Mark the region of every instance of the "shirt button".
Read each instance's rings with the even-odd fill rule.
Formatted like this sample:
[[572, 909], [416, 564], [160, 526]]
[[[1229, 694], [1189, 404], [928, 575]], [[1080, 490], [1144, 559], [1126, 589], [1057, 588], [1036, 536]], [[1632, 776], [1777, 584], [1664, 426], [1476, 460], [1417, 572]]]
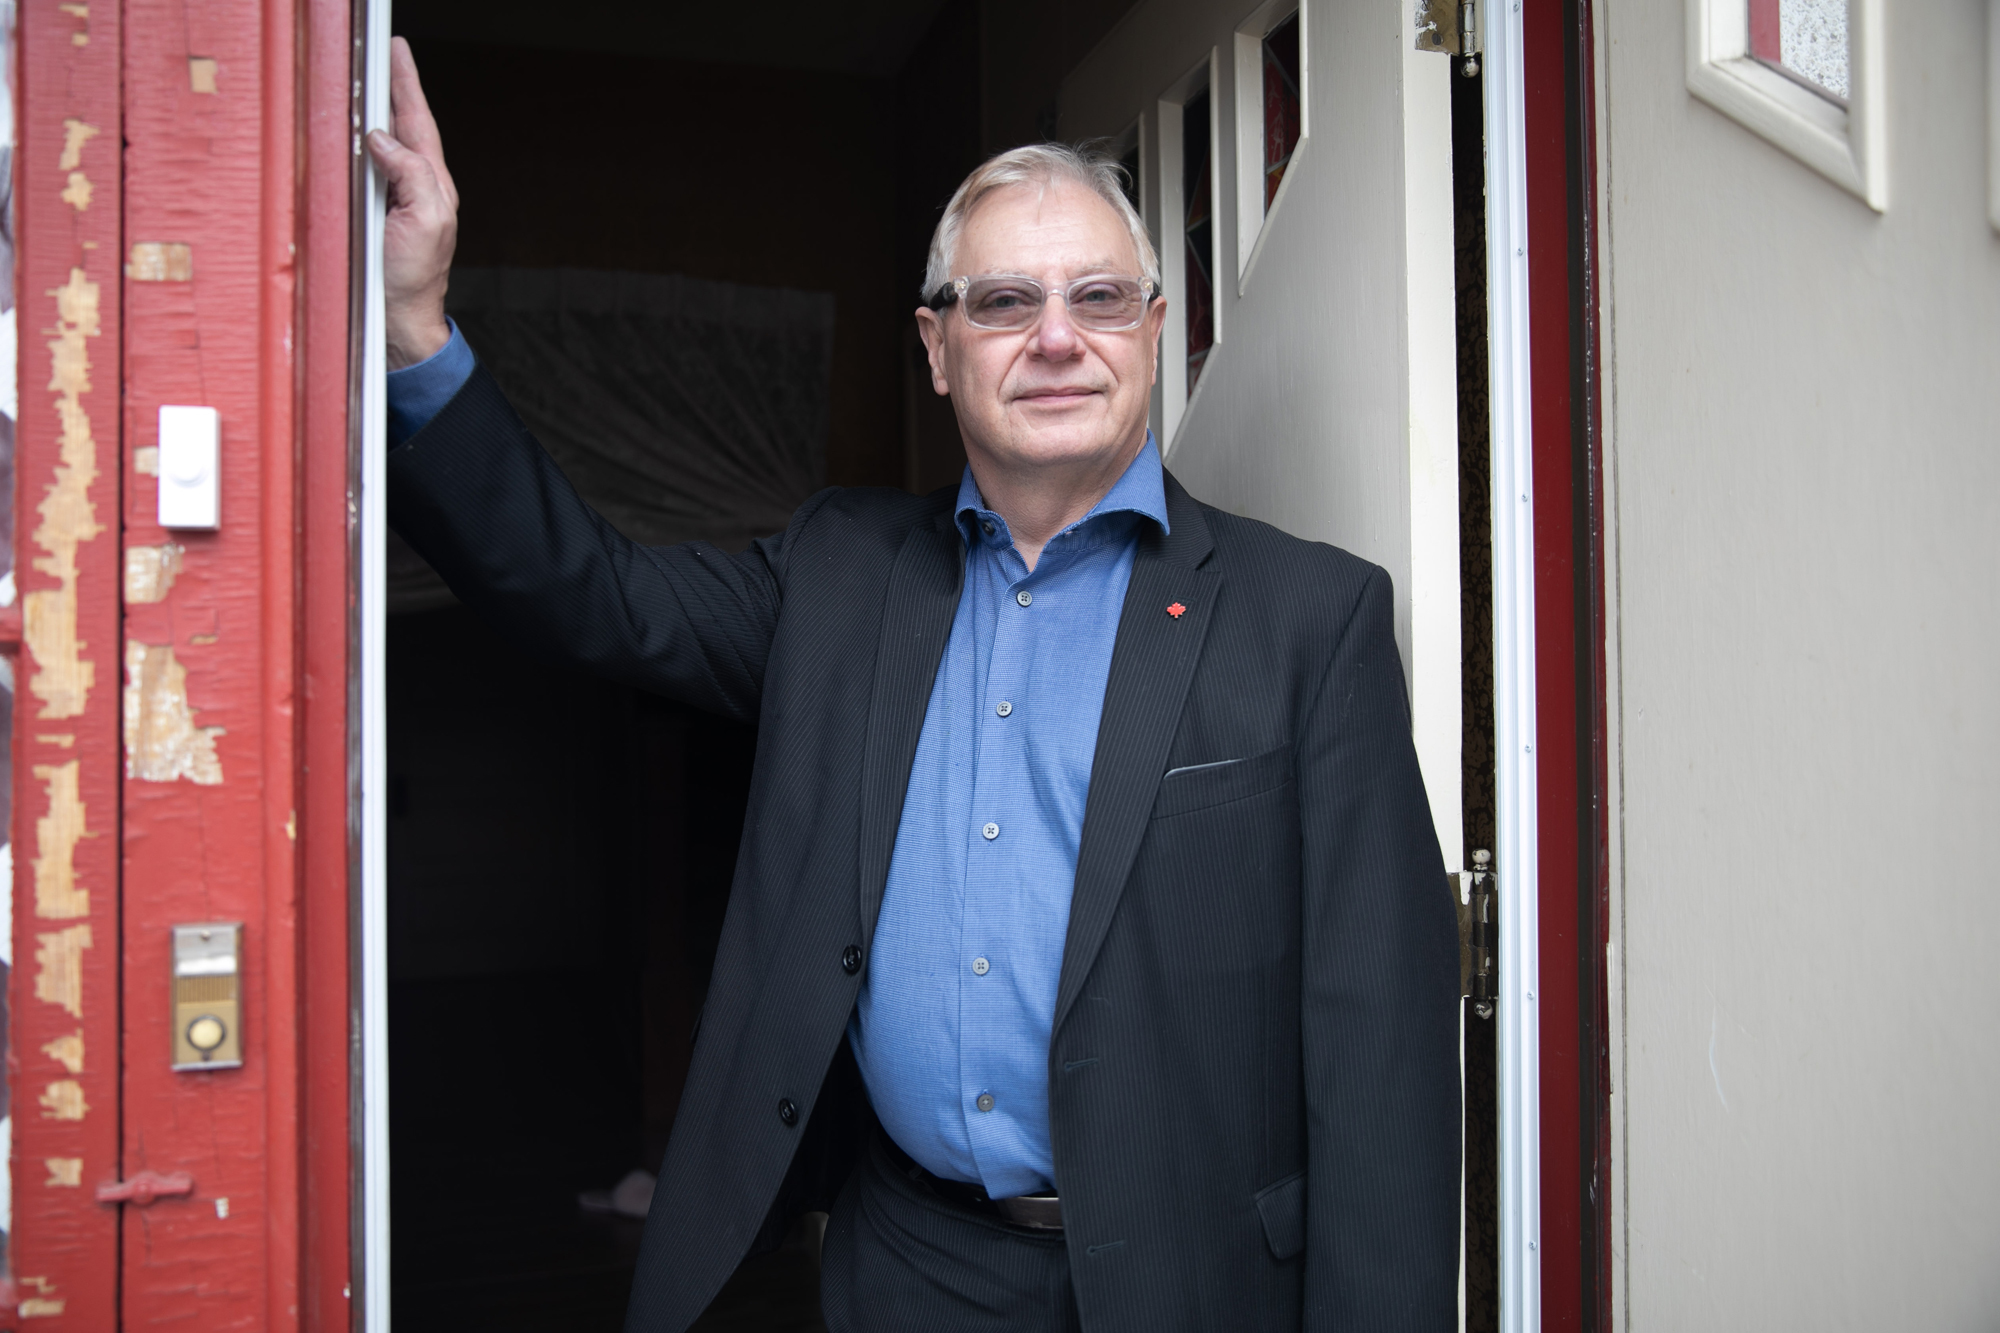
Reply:
[[976, 1098], [975, 1105], [980, 1112], [991, 1112], [995, 1105], [995, 1098], [989, 1093], [982, 1093]]
[[781, 1099], [778, 1105], [778, 1117], [785, 1126], [792, 1127], [796, 1125], [798, 1118], [798, 1111], [794, 1102], [790, 1098]]
[[859, 971], [862, 961], [862, 952], [858, 945], [850, 945], [843, 952], [841, 956], [841, 967], [846, 974], [853, 975]]
[[997, 823], [989, 822], [983, 826], [981, 831], [984, 838], [988, 840], [992, 840], [997, 838], [1000, 831]]
[[988, 535], [992, 535], [995, 531], [995, 525], [989, 521], [983, 521], [981, 525], [983, 532]]
[[999, 716], [1004, 718], [1010, 716], [1014, 706], [1010, 701], [1003, 700], [998, 703], [996, 711]]
[[1016, 599], [1019, 605], [1023, 607], [1027, 607], [1032, 603], [1033, 597], [1030, 591], [1024, 589], [1017, 592]]
[[976, 975], [983, 976], [990, 971], [990, 962], [984, 957], [978, 957], [973, 960], [972, 969]]

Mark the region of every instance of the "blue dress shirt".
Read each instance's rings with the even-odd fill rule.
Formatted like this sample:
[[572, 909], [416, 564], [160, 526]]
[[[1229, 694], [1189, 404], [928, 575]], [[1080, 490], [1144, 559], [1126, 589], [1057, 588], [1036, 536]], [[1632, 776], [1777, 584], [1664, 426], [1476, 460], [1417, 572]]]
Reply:
[[455, 322], [448, 319], [452, 334], [444, 347], [425, 360], [386, 374], [387, 437], [391, 449], [410, 438], [444, 407], [470, 377], [475, 363], [474, 355]]
[[[1118, 623], [1143, 524], [1168, 528], [1162, 464], [1150, 432], [1140, 452], [1096, 508], [1049, 541], [1031, 574], [1001, 516], [985, 507], [969, 468], [961, 481], [955, 516], [967, 549], [964, 587], [928, 705], [906, 795], [867, 972], [849, 1032], [872, 1104], [885, 1128], [910, 1156], [939, 1177], [978, 1183], [995, 1199], [1034, 1192], [1054, 1184], [1048, 1105], [1048, 1052], [1092, 762]], [[450, 342], [435, 356], [387, 376], [390, 444], [409, 439], [450, 400], [472, 372], [472, 352], [454, 324]]]
[[909, 1155], [937, 1176], [979, 1184], [995, 1199], [1033, 1192], [1054, 1184], [1048, 1105], [1048, 1052], [1087, 793], [1113, 646], [1142, 523], [1167, 524], [1162, 465], [1150, 435], [1132, 464], [1093, 511], [1049, 541], [1030, 574], [1001, 516], [985, 507], [968, 468], [961, 484], [955, 514], [968, 551], [964, 588], [931, 695], [906, 795], [866, 977], [850, 1033], [872, 1103], [886, 1130]]

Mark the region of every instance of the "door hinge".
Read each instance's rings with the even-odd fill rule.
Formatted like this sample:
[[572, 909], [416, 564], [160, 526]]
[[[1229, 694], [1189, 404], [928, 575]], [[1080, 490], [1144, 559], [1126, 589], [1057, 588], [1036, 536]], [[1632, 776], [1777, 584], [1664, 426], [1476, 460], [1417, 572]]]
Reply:
[[1467, 78], [1478, 74], [1478, 55], [1481, 49], [1478, 28], [1477, 0], [1415, 0], [1415, 48], [1420, 51], [1441, 52], [1465, 57], [1461, 72]]
[[1484, 1019], [1494, 1018], [1494, 947], [1499, 939], [1494, 926], [1494, 895], [1500, 891], [1500, 877], [1493, 874], [1494, 855], [1482, 847], [1472, 854], [1472, 871], [1466, 872], [1466, 995], [1472, 999], [1472, 1012]]

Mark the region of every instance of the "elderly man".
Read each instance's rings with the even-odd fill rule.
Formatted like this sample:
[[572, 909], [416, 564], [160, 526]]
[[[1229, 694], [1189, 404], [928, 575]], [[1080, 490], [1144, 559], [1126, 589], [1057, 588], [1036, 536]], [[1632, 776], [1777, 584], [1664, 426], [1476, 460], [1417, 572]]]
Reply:
[[960, 485], [931, 495], [828, 489], [804, 503], [785, 531], [732, 556], [704, 544], [640, 548], [584, 505], [511, 411], [442, 312], [457, 202], [406, 46], [395, 48], [395, 136], [370, 136], [391, 193], [385, 260], [392, 430], [390, 518], [468, 604], [505, 631], [593, 670], [760, 726], [748, 824], [691, 1070], [646, 1231], [627, 1327], [679, 1331], [697, 1317], [739, 1261], [807, 1208], [829, 1207], [821, 1296], [830, 1330], [1441, 1330], [1454, 1325], [1460, 1128], [1455, 1023], [1456, 938], [1413, 746], [1386, 574], [1354, 557], [1197, 503], [1164, 470], [1146, 421], [1165, 306], [1153, 248], [1110, 163], [1055, 145], [1004, 152], [965, 180], [937, 226], [919, 319], [937, 392], [952, 397], [969, 461]]

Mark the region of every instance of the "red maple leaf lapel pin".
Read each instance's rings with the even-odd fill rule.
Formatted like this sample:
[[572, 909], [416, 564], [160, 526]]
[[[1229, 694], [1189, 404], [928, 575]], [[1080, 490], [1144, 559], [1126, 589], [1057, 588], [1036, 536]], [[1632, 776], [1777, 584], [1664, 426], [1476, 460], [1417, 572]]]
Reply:
[[1177, 620], [1184, 614], [1187, 608], [1180, 601], [1175, 601], [1166, 608], [1167, 614], [1171, 617]]

